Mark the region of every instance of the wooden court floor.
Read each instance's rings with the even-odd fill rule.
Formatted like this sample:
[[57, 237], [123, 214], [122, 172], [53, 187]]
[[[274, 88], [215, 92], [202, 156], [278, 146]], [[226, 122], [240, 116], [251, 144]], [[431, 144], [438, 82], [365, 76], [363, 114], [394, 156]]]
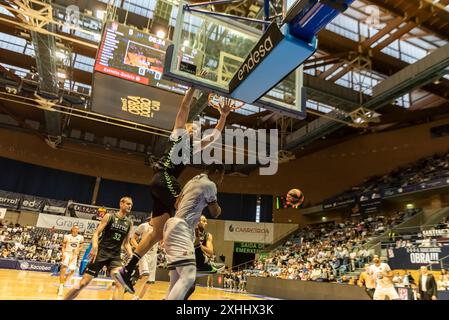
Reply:
[[[60, 300], [57, 295], [58, 283], [58, 277], [53, 276], [49, 273], [26, 271], [10, 270], [0, 269], [0, 300]], [[193, 300], [261, 300], [262, 298], [240, 293], [226, 291], [218, 289], [201, 287], [197, 286], [196, 290], [190, 299]], [[93, 283], [81, 292], [77, 299], [82, 300], [109, 300], [112, 295], [111, 287], [106, 284], [91, 282]], [[161, 300], [166, 294], [168, 287], [168, 282], [156, 282], [148, 291], [143, 300]], [[125, 300], [133, 299], [131, 295], [125, 293]], [[65, 294], [71, 287], [66, 287], [64, 292]]]

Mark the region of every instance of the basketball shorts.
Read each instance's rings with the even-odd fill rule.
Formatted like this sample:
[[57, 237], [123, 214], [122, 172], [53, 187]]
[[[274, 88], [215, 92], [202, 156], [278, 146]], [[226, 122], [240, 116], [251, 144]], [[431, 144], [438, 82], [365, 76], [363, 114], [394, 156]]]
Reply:
[[68, 268], [69, 270], [74, 271], [75, 271], [77, 267], [77, 263], [78, 257], [74, 255], [74, 253], [67, 252], [66, 251], [64, 260], [62, 262], [62, 266], [64, 266]]
[[148, 253], [143, 256], [139, 261], [139, 273], [141, 277], [144, 276], [149, 276], [149, 281], [154, 283], [155, 279], [157, 263], [157, 250], [155, 253], [151, 252]]
[[110, 252], [105, 250], [99, 249], [96, 259], [93, 263], [89, 263], [86, 267], [85, 273], [86, 273], [94, 277], [97, 277], [99, 273], [103, 268], [105, 266], [108, 268], [109, 272], [113, 269], [118, 268], [123, 266], [122, 260], [120, 252]]
[[399, 299], [399, 296], [396, 290], [392, 285], [391, 287], [385, 288], [376, 288], [375, 292], [374, 293], [373, 300], [385, 300], [387, 296], [389, 299], [390, 300], [395, 300]]
[[184, 219], [174, 217], [169, 219], [168, 219], [164, 227], [163, 239], [167, 262], [167, 267], [170, 271], [176, 268], [176, 267], [190, 265], [196, 265], [194, 245], [194, 232], [188, 225]]
[[150, 184], [152, 199], [153, 197], [153, 210], [152, 217], [162, 216], [165, 212], [173, 216], [175, 211], [174, 205], [177, 197], [181, 191], [181, 186], [177, 180], [171, 175], [165, 171], [156, 171]]

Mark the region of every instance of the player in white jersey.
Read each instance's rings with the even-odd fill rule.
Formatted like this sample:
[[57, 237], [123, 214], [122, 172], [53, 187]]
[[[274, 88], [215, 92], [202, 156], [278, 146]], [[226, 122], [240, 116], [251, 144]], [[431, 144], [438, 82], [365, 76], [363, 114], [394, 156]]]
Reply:
[[[84, 241], [84, 237], [78, 234], [79, 232], [79, 226], [73, 226], [70, 234], [65, 235], [62, 245], [62, 261], [60, 269], [60, 282], [58, 290], [58, 296], [63, 296], [63, 291], [64, 285], [67, 281], [74, 273], [77, 267], [77, 262], [79, 254], [83, 246]], [[66, 275], [67, 268], [70, 272]]]
[[[139, 269], [139, 279], [136, 284], [136, 292], [134, 296], [133, 300], [138, 300], [142, 299], [145, 295], [148, 289], [149, 285], [155, 283], [155, 279], [157, 263], [158, 243], [156, 243], [139, 261], [138, 265]], [[144, 235], [148, 233], [153, 231], [153, 227], [151, 223], [151, 215], [147, 221], [139, 225], [136, 229], [132, 238], [131, 239], [131, 243], [134, 248], [137, 248], [138, 244], [141, 240]]]
[[374, 263], [370, 266], [369, 270], [369, 274], [376, 283], [376, 288], [374, 293], [373, 300], [385, 300], [387, 296], [391, 300], [398, 300], [399, 296], [395, 288], [392, 280], [393, 274], [388, 264], [382, 263], [376, 254], [373, 258]]
[[175, 204], [176, 212], [175, 216], [167, 220], [164, 228], [163, 239], [167, 262], [167, 266], [170, 271], [170, 284], [168, 292], [166, 296], [166, 300], [184, 300], [196, 280], [196, 265], [194, 244], [195, 236], [195, 231], [204, 208], [208, 207], [210, 214], [215, 218], [221, 214], [221, 209], [217, 202], [217, 185], [220, 185], [224, 176], [224, 165], [209, 165], [206, 172], [192, 178], [184, 187]]

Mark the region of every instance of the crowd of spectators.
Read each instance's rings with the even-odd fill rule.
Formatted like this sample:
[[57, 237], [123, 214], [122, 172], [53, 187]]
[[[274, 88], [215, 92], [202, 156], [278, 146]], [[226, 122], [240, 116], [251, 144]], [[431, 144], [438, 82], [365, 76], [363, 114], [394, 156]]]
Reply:
[[372, 177], [365, 179], [362, 184], [353, 187], [337, 196], [335, 197], [338, 199], [347, 199], [354, 196], [358, 197], [364, 194], [380, 194], [381, 190], [392, 188], [403, 188], [408, 186], [428, 182], [440, 178], [449, 177], [449, 151], [443, 154], [436, 154], [432, 156], [421, 159], [405, 166], [399, 167], [385, 175]]
[[232, 291], [234, 291], [244, 293], [246, 292], [246, 286], [248, 273], [242, 270], [238, 271], [233, 271], [227, 268], [223, 274], [223, 287]]
[[363, 245], [372, 239], [386, 232], [391, 228], [417, 213], [419, 210], [409, 210], [405, 212], [397, 212], [389, 216], [379, 215], [353, 221], [348, 221], [340, 223], [325, 223], [312, 227], [307, 227], [299, 231], [281, 246], [271, 252], [267, 258], [256, 260], [251, 268], [246, 271], [253, 276], [274, 277], [283, 279], [320, 281], [325, 282], [335, 282], [353, 284], [357, 284], [357, 276], [348, 276], [347, 273], [356, 271], [371, 261], [372, 253]]
[[7, 225], [0, 225], [0, 246], [1, 258], [8, 259], [26, 260], [53, 263], [53, 264], [61, 262], [61, 247], [64, 234], [54, 231], [56, 230], [28, 226], [24, 227], [17, 224], [9, 224]]
[[433, 227], [425, 230], [419, 231], [410, 231], [402, 232], [398, 235], [394, 230], [390, 236], [390, 241], [383, 244], [384, 247], [391, 248], [406, 248], [429, 247], [441, 247], [449, 244], [449, 224], [448, 217], [446, 217]]

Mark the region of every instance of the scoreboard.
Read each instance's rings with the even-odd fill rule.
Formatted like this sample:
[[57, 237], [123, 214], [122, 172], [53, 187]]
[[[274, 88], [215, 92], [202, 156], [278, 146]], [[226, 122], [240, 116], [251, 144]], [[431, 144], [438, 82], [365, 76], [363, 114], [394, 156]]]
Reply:
[[187, 87], [162, 79], [166, 48], [170, 43], [168, 40], [159, 38], [154, 35], [111, 21], [105, 24], [104, 32], [102, 40], [95, 64], [95, 71], [103, 73], [126, 80], [162, 89], [181, 94], [185, 93]]

